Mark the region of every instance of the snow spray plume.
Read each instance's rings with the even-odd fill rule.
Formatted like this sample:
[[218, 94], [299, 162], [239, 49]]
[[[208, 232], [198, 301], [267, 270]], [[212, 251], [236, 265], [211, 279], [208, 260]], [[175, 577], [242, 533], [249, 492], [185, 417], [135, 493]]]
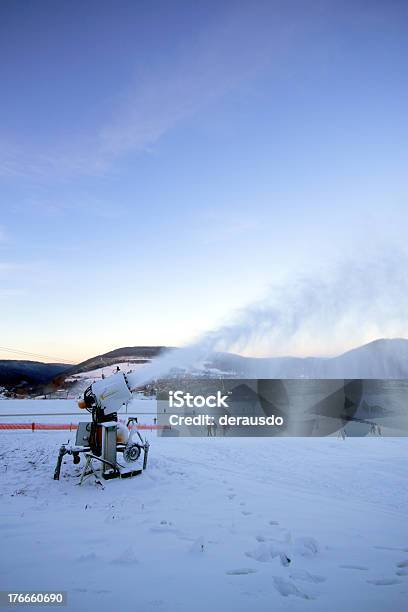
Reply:
[[363, 264], [347, 262], [330, 269], [319, 278], [307, 277], [298, 278], [295, 282], [272, 288], [263, 300], [236, 312], [233, 321], [205, 334], [195, 342], [183, 348], [170, 351], [133, 375], [138, 386], [167, 374], [174, 368], [192, 368], [196, 365], [201, 364], [215, 352], [233, 350], [238, 351], [267, 342], [272, 350], [289, 342], [313, 342], [317, 338], [325, 341], [327, 347], [332, 347], [337, 338], [351, 338], [354, 344], [374, 335], [380, 336], [403, 335], [406, 328], [408, 305], [408, 260], [403, 254], [391, 255]]

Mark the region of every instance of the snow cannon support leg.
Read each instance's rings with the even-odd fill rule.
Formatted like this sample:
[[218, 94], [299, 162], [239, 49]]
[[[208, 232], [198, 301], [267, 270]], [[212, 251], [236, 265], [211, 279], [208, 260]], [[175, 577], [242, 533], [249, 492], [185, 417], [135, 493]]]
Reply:
[[65, 445], [62, 445], [60, 448], [56, 465], [54, 473], [54, 480], [59, 480], [62, 462], [63, 457], [68, 453], [68, 450], [67, 450]]
[[144, 453], [143, 466], [143, 470], [145, 470], [147, 466], [148, 455], [149, 449], [149, 443], [146, 439], [144, 446]]

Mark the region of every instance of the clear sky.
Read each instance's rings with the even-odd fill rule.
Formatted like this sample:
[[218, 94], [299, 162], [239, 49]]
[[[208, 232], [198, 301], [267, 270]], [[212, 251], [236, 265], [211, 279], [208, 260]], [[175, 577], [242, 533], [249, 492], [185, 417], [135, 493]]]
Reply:
[[[408, 4], [403, 1], [229, 1], [25, 0], [0, 1], [0, 210], [0, 345], [75, 361], [119, 346], [153, 344], [180, 345], [229, 318], [228, 313], [258, 299], [277, 281], [317, 269], [322, 263], [347, 256], [358, 260], [368, 251], [406, 243], [407, 230]], [[10, 358], [13, 354], [0, 351], [0, 358]]]

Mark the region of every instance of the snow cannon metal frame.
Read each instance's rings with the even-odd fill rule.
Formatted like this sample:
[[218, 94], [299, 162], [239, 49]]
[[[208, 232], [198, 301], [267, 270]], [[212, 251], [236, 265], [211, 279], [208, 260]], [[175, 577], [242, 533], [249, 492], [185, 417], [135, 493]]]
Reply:
[[[72, 455], [74, 464], [80, 463], [80, 454], [84, 454], [86, 459], [79, 485], [91, 474], [97, 475], [98, 470], [94, 468], [94, 461], [99, 463], [99, 471], [104, 479], [131, 477], [142, 473], [146, 469], [149, 449], [149, 441], [143, 439], [139, 432], [134, 427], [137, 419], [130, 417], [125, 427], [117, 421], [117, 410], [131, 399], [132, 395], [127, 377], [120, 372], [110, 377], [94, 383], [86, 389], [83, 400], [78, 402], [80, 408], [86, 409], [92, 416], [91, 422], [80, 422], [78, 427], [75, 445], [65, 444], [60, 447], [57, 462], [54, 473], [54, 479], [59, 480], [63, 457], [67, 454]], [[125, 430], [130, 428], [127, 440], [121, 440]], [[134, 441], [134, 433], [138, 434], [138, 440]], [[118, 460], [118, 455], [122, 455], [122, 460]]]

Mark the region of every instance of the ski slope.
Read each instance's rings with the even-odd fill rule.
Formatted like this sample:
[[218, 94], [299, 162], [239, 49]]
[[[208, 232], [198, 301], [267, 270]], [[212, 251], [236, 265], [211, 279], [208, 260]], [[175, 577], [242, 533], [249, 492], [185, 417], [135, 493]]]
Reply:
[[59, 482], [51, 479], [59, 445], [67, 440], [69, 432], [0, 432], [1, 559], [0, 588], [10, 590], [67, 590], [69, 610], [140, 610], [144, 612], [273, 611], [406, 611], [408, 598], [408, 440], [387, 438], [346, 439], [166, 438], [149, 437], [151, 444], [149, 467], [143, 475], [129, 480], [104, 482], [102, 487], [90, 480], [77, 487], [79, 469], [68, 457]]

